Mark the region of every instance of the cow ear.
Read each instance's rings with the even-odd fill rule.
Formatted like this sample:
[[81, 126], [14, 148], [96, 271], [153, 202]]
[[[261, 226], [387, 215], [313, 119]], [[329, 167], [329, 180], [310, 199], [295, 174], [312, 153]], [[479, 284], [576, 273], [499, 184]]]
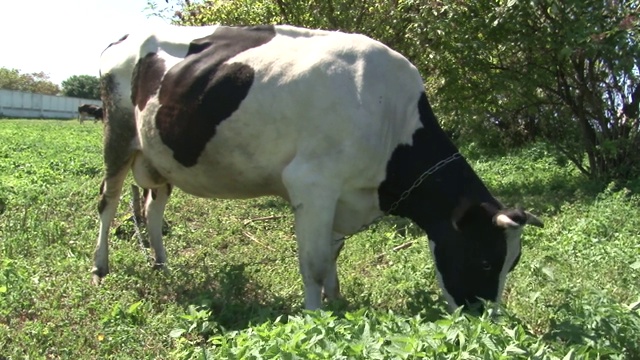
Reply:
[[527, 224], [542, 228], [544, 227], [544, 225], [543, 221], [533, 214], [527, 211], [525, 211], [526, 216], [527, 220], [526, 222]]

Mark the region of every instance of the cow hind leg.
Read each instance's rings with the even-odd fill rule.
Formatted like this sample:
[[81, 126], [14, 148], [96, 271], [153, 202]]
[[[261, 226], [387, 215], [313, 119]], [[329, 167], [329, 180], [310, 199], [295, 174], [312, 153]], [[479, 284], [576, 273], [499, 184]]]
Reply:
[[132, 163], [134, 152], [132, 145], [136, 136], [135, 122], [132, 112], [113, 107], [111, 111], [112, 115], [109, 119], [110, 125], [105, 127], [103, 152], [105, 168], [105, 176], [101, 186], [101, 193], [98, 207], [100, 226], [94, 257], [94, 262], [92, 270], [92, 280], [94, 284], [99, 284], [101, 280], [109, 271], [109, 260], [108, 239], [109, 229], [116, 213], [123, 185]]
[[92, 280], [95, 285], [99, 284], [102, 278], [109, 272], [108, 257], [109, 253], [108, 248], [108, 236], [110, 225], [114, 219], [123, 185], [130, 166], [122, 166], [119, 172], [106, 176], [102, 183], [100, 191], [100, 200], [98, 206], [98, 211], [100, 219], [100, 226], [99, 233], [94, 254], [94, 265], [92, 269]]
[[150, 190], [150, 194], [145, 198], [145, 213], [147, 224], [147, 228], [149, 233], [151, 246], [154, 252], [154, 268], [159, 269], [166, 269], [166, 253], [163, 244], [162, 236], [163, 216], [165, 207], [171, 194], [172, 186], [168, 183], [163, 186]]
[[313, 180], [313, 175], [298, 171], [294, 168], [288, 168], [283, 175], [284, 184], [287, 189], [290, 201], [294, 208], [295, 220], [295, 229], [298, 248], [299, 267], [304, 285], [304, 305], [307, 310], [314, 310], [320, 308], [322, 300], [322, 290], [325, 289], [325, 293], [329, 299], [334, 298], [339, 291], [337, 280], [337, 271], [332, 246], [333, 238], [332, 234], [333, 220], [339, 192], [335, 188], [321, 182]]
[[134, 178], [137, 184], [146, 189], [150, 189], [146, 193], [144, 211], [146, 219], [146, 223], [149, 234], [151, 246], [154, 252], [154, 267], [158, 269], [165, 269], [166, 257], [166, 253], [163, 245], [162, 234], [163, 216], [165, 207], [169, 199], [171, 193], [172, 187], [163, 176], [161, 176], [148, 159], [140, 152], [136, 153], [134, 162], [132, 168]]

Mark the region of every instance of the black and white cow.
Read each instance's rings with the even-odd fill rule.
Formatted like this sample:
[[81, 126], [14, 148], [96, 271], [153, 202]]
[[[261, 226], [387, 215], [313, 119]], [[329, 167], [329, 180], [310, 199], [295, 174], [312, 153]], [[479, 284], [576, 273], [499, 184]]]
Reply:
[[137, 184], [153, 192], [145, 204], [150, 236], [158, 268], [167, 261], [161, 233], [163, 212], [173, 185], [200, 198], [245, 198], [276, 194], [289, 201], [294, 210], [300, 271], [304, 285], [304, 303], [307, 310], [320, 308], [323, 290], [329, 301], [340, 296], [336, 260], [344, 242], [338, 240], [387, 213], [410, 218], [426, 232], [435, 261], [437, 279], [451, 310], [465, 304], [477, 304], [480, 298], [499, 302], [507, 275], [520, 259], [522, 229], [527, 223], [542, 227], [542, 222], [527, 211], [505, 208], [493, 197], [438, 124], [427, 99], [420, 74], [406, 58], [382, 44], [365, 36], [284, 26], [230, 27], [166, 27], [150, 32], [129, 35], [110, 45], [101, 56], [101, 77], [106, 115], [104, 149], [106, 171], [99, 202], [100, 228], [92, 273], [97, 284], [108, 272], [108, 235], [125, 177], [131, 168]]
[[79, 122], [81, 123], [90, 116], [94, 118], [94, 124], [99, 120], [103, 121], [103, 109], [97, 105], [91, 104], [83, 104], [78, 107]]

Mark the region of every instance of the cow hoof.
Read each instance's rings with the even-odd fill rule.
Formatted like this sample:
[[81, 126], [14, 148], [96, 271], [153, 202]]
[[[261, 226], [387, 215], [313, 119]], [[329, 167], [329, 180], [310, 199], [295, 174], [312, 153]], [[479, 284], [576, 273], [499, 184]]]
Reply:
[[163, 273], [168, 274], [170, 273], [169, 268], [168, 268], [166, 263], [154, 263], [152, 267], [153, 267], [154, 270], [160, 271]]
[[93, 274], [92, 277], [92, 282], [91, 280], [92, 285], [99, 286], [101, 283], [103, 278], [96, 274]]
[[99, 286], [101, 282], [101, 278], [98, 276], [93, 274], [91, 282], [93, 286]]
[[108, 269], [104, 270], [101, 270], [97, 268], [93, 268], [91, 272], [92, 272], [92, 279], [91, 283], [96, 286], [101, 284], [102, 280], [108, 273]]

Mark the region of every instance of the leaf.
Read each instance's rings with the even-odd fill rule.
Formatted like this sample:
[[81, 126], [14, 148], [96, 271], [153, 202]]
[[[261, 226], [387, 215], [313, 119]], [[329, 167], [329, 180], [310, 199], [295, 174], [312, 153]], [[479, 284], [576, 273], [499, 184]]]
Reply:
[[504, 330], [510, 337], [514, 339], [516, 338], [515, 334], [516, 330], [516, 328], [511, 329], [509, 328], [505, 328]]
[[541, 270], [550, 280], [554, 280], [555, 279], [553, 271], [550, 267], [543, 267]]
[[461, 349], [465, 347], [466, 339], [466, 338], [463, 332], [461, 331], [462, 332], [458, 332], [458, 338], [459, 344], [458, 344]]
[[7, 291], [7, 287], [5, 286], [0, 286], [0, 293], [6, 293]]
[[492, 339], [488, 337], [484, 337], [483, 339], [482, 337], [482, 342], [486, 347], [495, 352], [499, 351], [498, 350], [496, 345]]
[[572, 348], [563, 358], [563, 360], [570, 360], [574, 358], [573, 355], [574, 349]]
[[142, 301], [138, 301], [130, 306], [127, 311], [128, 314], [132, 314], [136, 312], [138, 309], [143, 303]]
[[522, 355], [526, 354], [526, 351], [515, 345], [511, 344], [505, 349], [505, 354], [515, 354]]
[[640, 260], [637, 261], [630, 265], [631, 268], [635, 270], [636, 270], [640, 269]]
[[173, 330], [169, 333], [169, 336], [173, 338], [178, 338], [182, 336], [182, 334], [186, 332], [186, 329], [182, 329], [178, 328]]
[[559, 52], [559, 56], [561, 59], [565, 59], [567, 58], [571, 55], [572, 51], [569, 47], [565, 47]]
[[446, 332], [446, 339], [448, 342], [452, 342], [453, 341], [457, 338], [459, 333], [460, 333], [460, 329], [456, 327], [450, 327]]

